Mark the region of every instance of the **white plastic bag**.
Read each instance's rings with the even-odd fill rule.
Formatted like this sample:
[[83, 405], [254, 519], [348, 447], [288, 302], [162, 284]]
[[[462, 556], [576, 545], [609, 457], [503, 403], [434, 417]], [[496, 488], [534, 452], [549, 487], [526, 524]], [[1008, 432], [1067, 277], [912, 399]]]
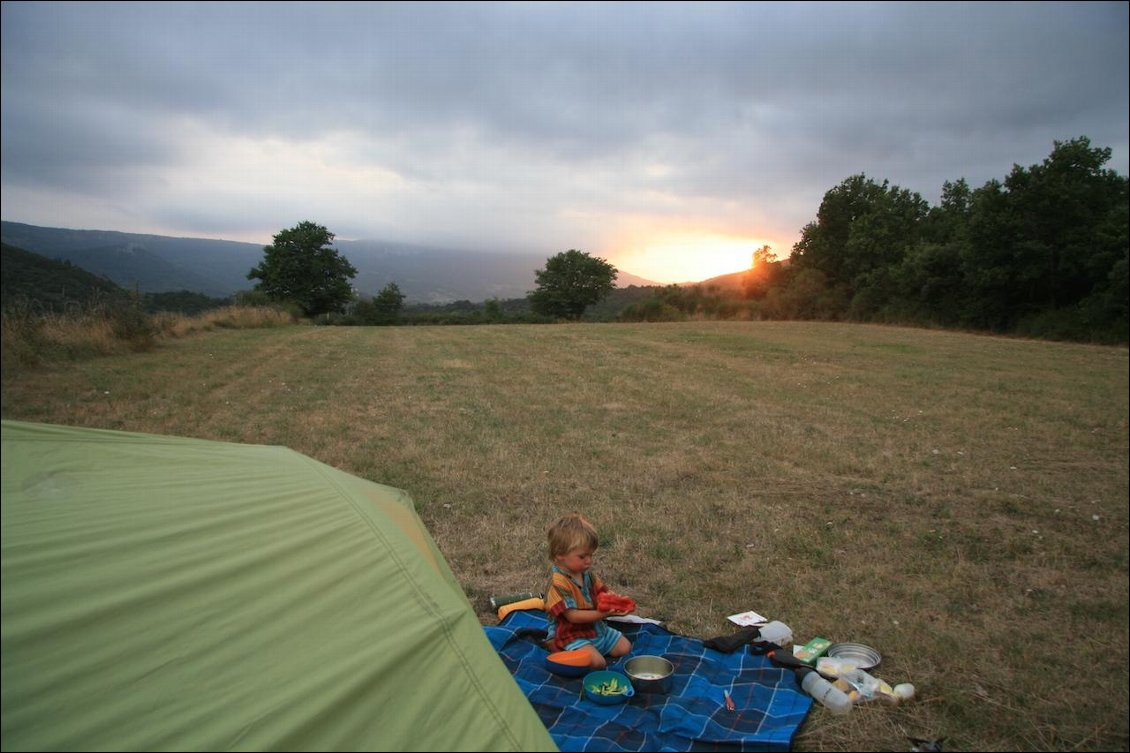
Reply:
[[856, 702], [864, 702], [874, 700], [880, 700], [890, 703], [897, 703], [898, 699], [894, 694], [891, 686], [884, 681], [871, 675], [864, 670], [853, 669], [840, 673], [837, 684], [844, 683], [850, 687], [849, 696]]

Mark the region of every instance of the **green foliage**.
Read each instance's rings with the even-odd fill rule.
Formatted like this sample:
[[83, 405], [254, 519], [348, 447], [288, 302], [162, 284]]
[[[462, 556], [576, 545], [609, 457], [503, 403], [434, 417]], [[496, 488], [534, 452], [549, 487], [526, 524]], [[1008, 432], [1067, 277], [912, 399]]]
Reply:
[[66, 261], [59, 261], [4, 243], [2, 247], [3, 274], [0, 278], [0, 306], [7, 308], [14, 306], [43, 314], [72, 312], [109, 300], [125, 300], [129, 294], [110, 280], [90, 273]]
[[571, 320], [580, 319], [586, 308], [602, 300], [613, 290], [617, 269], [603, 259], [575, 249], [548, 258], [545, 269], [535, 272], [537, 287], [528, 297], [534, 312], [547, 316]]
[[760, 301], [759, 313], [770, 318], [836, 318], [949, 326], [1043, 337], [1127, 343], [1127, 259], [1130, 246], [1130, 201], [1127, 178], [1105, 168], [1112, 150], [1092, 148], [1086, 136], [1056, 143], [1050, 156], [1039, 165], [1014, 168], [1004, 181], [992, 180], [972, 191], [963, 179], [944, 183], [939, 205], [931, 208], [916, 194], [856, 174], [826, 193], [815, 220], [804, 228], [791, 260], [796, 268], [770, 282], [748, 288], [746, 293]]
[[894, 270], [894, 281], [897, 289], [903, 292], [896, 302], [888, 304], [892, 310], [898, 312], [897, 319], [904, 322], [923, 324], [927, 323], [954, 326], [959, 325], [962, 319], [963, 297], [961, 246], [959, 242], [934, 243], [924, 242], [909, 249], [901, 265]]
[[330, 245], [335, 236], [324, 227], [308, 220], [274, 235], [274, 244], [264, 247], [264, 260], [248, 272], [247, 279], [260, 279], [254, 289], [264, 293], [272, 300], [278, 302], [292, 301], [299, 306], [305, 316], [314, 317], [324, 313], [341, 312], [354, 295], [349, 282], [358, 272], [349, 261]]
[[620, 320], [626, 322], [662, 322], [681, 321], [685, 320], [686, 315], [676, 307], [665, 300], [660, 293], [640, 302], [631, 305], [621, 313]]
[[[394, 322], [401, 325], [464, 325], [542, 323], [551, 323], [554, 319], [531, 312], [528, 298], [502, 300], [493, 298], [483, 302], [473, 302], [469, 300], [461, 300], [445, 303], [413, 303], [400, 306]], [[346, 315], [327, 315], [315, 321], [320, 324], [341, 325], [347, 326], [391, 323], [377, 313], [374, 299], [370, 301], [359, 300]]]
[[304, 312], [298, 304], [292, 301], [275, 302], [265, 291], [255, 290], [244, 290], [236, 293], [234, 297], [234, 305], [239, 308], [250, 309], [270, 309], [281, 312], [291, 319], [296, 320], [303, 318]]
[[146, 311], [150, 313], [165, 312], [172, 312], [187, 315], [194, 315], [231, 305], [231, 300], [211, 297], [204, 294], [185, 290], [170, 292], [146, 293], [143, 298]]
[[394, 282], [390, 282], [374, 297], [373, 302], [375, 308], [379, 315], [389, 321], [394, 321], [399, 314], [403, 306], [405, 296], [401, 292], [398, 286]]
[[782, 273], [782, 265], [769, 245], [764, 245], [753, 253], [751, 270], [743, 277], [743, 289], [746, 298], [758, 300], [763, 299], [774, 285], [779, 283]]
[[782, 285], [770, 289], [758, 309], [763, 318], [836, 321], [841, 318], [848, 305], [848, 292], [846, 286], [830, 286], [826, 274], [818, 269], [790, 267]]
[[155, 324], [144, 308], [143, 296], [135, 294], [126, 302], [118, 302], [96, 309], [96, 313], [104, 317], [109, 324], [115, 338], [128, 344], [131, 350], [138, 352], [150, 350], [154, 344], [156, 332]]
[[[67, 261], [59, 261], [3, 243], [3, 275], [0, 288], [0, 305], [6, 308], [17, 307], [44, 314], [76, 314], [80, 312], [127, 310], [139, 306], [147, 313], [172, 312], [190, 315], [229, 305], [231, 301], [185, 290], [170, 292], [130, 293], [111, 281], [88, 272]], [[136, 327], [126, 326], [130, 331]]]
[[[587, 321], [596, 321], [607, 322], [619, 320], [623, 311], [633, 304], [640, 303], [653, 296], [656, 286], [645, 286], [631, 285], [623, 288], [618, 287], [613, 289], [606, 297], [586, 309], [583, 319]], [[526, 300], [527, 309], [530, 303]]]
[[[59, 349], [44, 336], [44, 328], [52, 321], [87, 322], [104, 325], [113, 340], [135, 353], [153, 348], [156, 329], [148, 313], [152, 295], [127, 292], [114, 283], [85, 271], [68, 262], [60, 262], [3, 243], [2, 305], [4, 320], [5, 358], [12, 357], [17, 365], [36, 365], [48, 352]], [[103, 344], [90, 345], [80, 342], [63, 346], [65, 357], [103, 350]]]
[[929, 206], [918, 194], [891, 185], [885, 180], [881, 185], [861, 174], [850, 177], [826, 194], [818, 211], [817, 221], [806, 226], [795, 248], [793, 260], [799, 267], [820, 270], [831, 287], [846, 286], [850, 300], [862, 295], [848, 310], [857, 317], [884, 303], [895, 295], [893, 269], [904, 260], [908, 249], [918, 242]]
[[401, 311], [399, 321], [404, 324], [428, 325], [501, 324], [532, 323], [549, 323], [553, 319], [532, 313], [528, 299], [504, 299], [492, 298], [482, 302], [473, 302], [465, 299], [441, 304], [416, 303], [407, 306]]
[[1051, 155], [1041, 164], [1026, 169], [1016, 165], [1004, 182], [991, 181], [973, 194], [968, 244], [963, 255], [966, 288], [973, 304], [968, 325], [1000, 330], [1012, 330], [1022, 321], [1032, 321], [1051, 311], [1074, 308], [1093, 295], [1102, 298], [1107, 290], [1120, 294], [1116, 265], [1127, 255], [1127, 225], [1130, 220], [1126, 178], [1101, 167], [1110, 159], [1110, 149], [1092, 149], [1086, 137], [1057, 143]]
[[628, 306], [620, 315], [620, 321], [682, 321], [688, 319], [741, 319], [750, 318], [751, 305], [737, 297], [735, 293], [709, 285], [694, 285], [688, 286], [670, 285], [655, 290], [651, 297]]
[[149, 351], [155, 347], [158, 328], [153, 319], [144, 309], [142, 295], [95, 296], [85, 303], [69, 305], [64, 312], [48, 311], [23, 299], [8, 300], [2, 311], [3, 349], [2, 367], [6, 374], [54, 361], [74, 361], [103, 355]]
[[390, 282], [375, 296], [370, 301], [360, 300], [354, 305], [352, 312], [352, 319], [354, 323], [362, 325], [390, 325], [398, 322], [405, 298], [396, 283]]

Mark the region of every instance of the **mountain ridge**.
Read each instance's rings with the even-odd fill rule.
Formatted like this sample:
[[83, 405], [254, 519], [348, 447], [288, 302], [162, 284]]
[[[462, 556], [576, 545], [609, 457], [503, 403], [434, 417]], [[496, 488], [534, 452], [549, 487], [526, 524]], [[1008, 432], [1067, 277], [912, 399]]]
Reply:
[[[108, 230], [86, 230], [45, 227], [0, 220], [0, 238], [5, 243], [48, 258], [69, 262], [92, 273], [110, 279], [122, 287], [147, 292], [191, 291], [222, 298], [253, 287], [246, 273], [262, 260], [263, 245], [230, 240], [137, 234]], [[395, 282], [409, 302], [444, 303], [453, 301], [521, 298], [536, 287], [535, 271], [544, 267], [545, 259], [537, 255], [498, 254], [370, 240], [338, 240], [333, 244], [359, 271], [352, 283], [362, 295], [373, 296], [388, 283]], [[622, 270], [617, 279], [618, 287], [660, 285]]]

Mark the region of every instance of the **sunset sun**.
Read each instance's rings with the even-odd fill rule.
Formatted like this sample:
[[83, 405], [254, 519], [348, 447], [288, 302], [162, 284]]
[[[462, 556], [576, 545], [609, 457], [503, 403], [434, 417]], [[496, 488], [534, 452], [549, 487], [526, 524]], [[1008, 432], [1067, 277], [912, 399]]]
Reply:
[[762, 238], [733, 236], [706, 232], [668, 234], [640, 241], [611, 259], [619, 268], [655, 282], [667, 284], [697, 282], [718, 276], [748, 270], [751, 266], [754, 251], [766, 245], [776, 248], [774, 242]]

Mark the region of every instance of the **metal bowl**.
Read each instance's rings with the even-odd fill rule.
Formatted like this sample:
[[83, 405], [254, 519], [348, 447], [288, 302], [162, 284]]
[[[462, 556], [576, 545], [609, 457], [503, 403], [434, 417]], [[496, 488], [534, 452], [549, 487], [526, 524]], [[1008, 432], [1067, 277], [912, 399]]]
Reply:
[[838, 659], [854, 664], [859, 669], [868, 670], [878, 665], [881, 661], [881, 654], [875, 649], [866, 645], [857, 643], [835, 643], [828, 648], [826, 655]]
[[624, 666], [624, 671], [631, 680], [634, 687], [641, 693], [666, 693], [670, 692], [674, 667], [671, 662], [660, 656], [648, 655], [641, 655], [628, 660]]

